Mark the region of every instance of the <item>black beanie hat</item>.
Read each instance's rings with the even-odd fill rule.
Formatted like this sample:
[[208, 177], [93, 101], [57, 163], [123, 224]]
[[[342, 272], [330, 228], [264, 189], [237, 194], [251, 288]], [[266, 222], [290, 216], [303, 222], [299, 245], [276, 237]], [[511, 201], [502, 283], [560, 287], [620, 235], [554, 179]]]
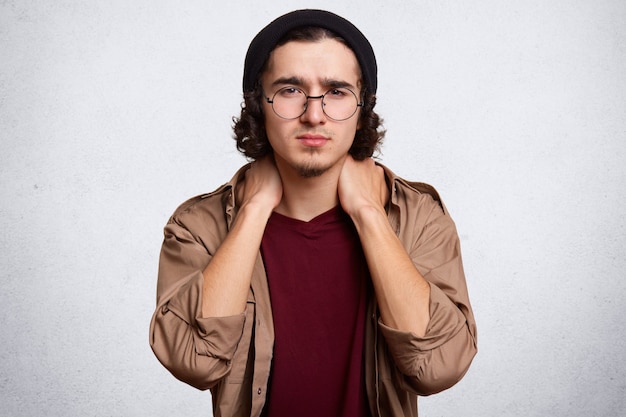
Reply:
[[307, 9], [294, 11], [277, 18], [260, 31], [252, 41], [248, 49], [245, 59], [243, 81], [243, 91], [248, 92], [254, 90], [259, 74], [270, 54], [284, 35], [295, 28], [310, 26], [328, 29], [342, 38], [355, 54], [361, 68], [363, 82], [369, 92], [375, 93], [377, 88], [377, 66], [373, 48], [360, 30], [347, 20], [328, 11]]

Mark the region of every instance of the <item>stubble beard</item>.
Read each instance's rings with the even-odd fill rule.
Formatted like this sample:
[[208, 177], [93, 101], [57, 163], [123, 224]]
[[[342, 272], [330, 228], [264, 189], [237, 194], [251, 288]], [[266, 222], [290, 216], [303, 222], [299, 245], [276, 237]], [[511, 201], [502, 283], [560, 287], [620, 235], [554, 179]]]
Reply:
[[304, 166], [297, 166], [296, 168], [298, 175], [299, 175], [303, 178], [311, 178], [318, 177], [325, 173], [327, 170], [327, 168], [320, 168]]
[[311, 157], [311, 161], [300, 163], [295, 166], [294, 167], [299, 176], [303, 178], [312, 178], [322, 176], [326, 171], [330, 168], [326, 166], [320, 166], [317, 162], [312, 159], [318, 153], [316, 149], [311, 149], [309, 152]]

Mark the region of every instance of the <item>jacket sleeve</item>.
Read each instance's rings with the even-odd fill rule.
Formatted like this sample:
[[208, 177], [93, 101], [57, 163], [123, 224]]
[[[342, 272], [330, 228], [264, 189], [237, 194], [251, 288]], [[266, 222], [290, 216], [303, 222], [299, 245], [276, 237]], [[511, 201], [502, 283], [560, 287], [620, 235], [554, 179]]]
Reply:
[[424, 196], [418, 205], [418, 214], [415, 219], [406, 219], [406, 225], [409, 230], [408, 236], [412, 236], [408, 250], [414, 264], [430, 285], [430, 320], [424, 337], [390, 328], [379, 321], [379, 327], [400, 375], [400, 384], [407, 390], [423, 396], [433, 394], [449, 388], [460, 380], [467, 371], [477, 351], [477, 337], [476, 326], [470, 303], [462, 262], [459, 238], [453, 221], [445, 211], [445, 207], [436, 203], [428, 196]]
[[210, 260], [216, 248], [206, 242], [215, 242], [216, 247], [218, 239], [201, 239], [177, 219], [172, 219], [165, 228], [160, 257], [157, 290], [157, 305], [150, 324], [150, 345], [158, 360], [177, 378], [199, 389], [209, 389], [229, 372], [232, 358], [243, 333], [245, 314], [227, 317], [201, 318], [203, 277], [202, 272]]

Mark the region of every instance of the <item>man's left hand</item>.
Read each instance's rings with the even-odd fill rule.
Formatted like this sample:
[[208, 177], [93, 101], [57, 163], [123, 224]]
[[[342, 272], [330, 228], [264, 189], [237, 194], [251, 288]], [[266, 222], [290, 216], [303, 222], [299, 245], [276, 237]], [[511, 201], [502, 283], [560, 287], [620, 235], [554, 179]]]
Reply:
[[358, 215], [359, 211], [364, 208], [374, 208], [384, 213], [384, 208], [389, 197], [389, 191], [386, 182], [383, 168], [375, 164], [373, 158], [368, 158], [362, 161], [358, 161], [349, 155], [345, 160], [340, 176], [338, 186], [338, 194], [340, 202], [345, 212], [352, 216]]

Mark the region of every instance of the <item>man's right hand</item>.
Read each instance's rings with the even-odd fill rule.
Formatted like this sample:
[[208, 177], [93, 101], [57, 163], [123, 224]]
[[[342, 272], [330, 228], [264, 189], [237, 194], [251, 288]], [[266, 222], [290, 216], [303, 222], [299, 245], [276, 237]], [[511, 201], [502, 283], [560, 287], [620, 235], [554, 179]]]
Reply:
[[272, 156], [268, 156], [253, 162], [250, 167], [246, 172], [244, 185], [240, 198], [242, 207], [248, 204], [258, 204], [262, 207], [270, 210], [268, 216], [281, 201], [283, 192], [282, 183], [280, 176]]

